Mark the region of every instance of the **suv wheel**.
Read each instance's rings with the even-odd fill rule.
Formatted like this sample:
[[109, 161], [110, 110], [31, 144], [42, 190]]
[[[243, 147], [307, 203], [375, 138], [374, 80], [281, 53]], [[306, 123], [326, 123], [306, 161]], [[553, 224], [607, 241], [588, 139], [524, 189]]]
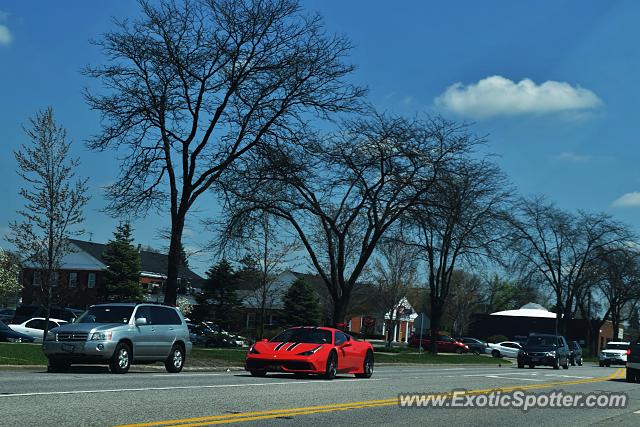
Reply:
[[168, 372], [173, 373], [178, 373], [182, 370], [185, 361], [185, 357], [184, 352], [182, 348], [179, 344], [174, 344], [168, 357], [165, 362], [165, 367]]
[[570, 357], [570, 362], [571, 366], [576, 366], [576, 359], [577, 358], [573, 357], [571, 359]]
[[564, 370], [565, 369], [569, 369], [569, 362], [568, 358], [567, 358], [562, 366]]
[[579, 366], [582, 366], [583, 362], [582, 357], [580, 357], [577, 362], [578, 367]]
[[130, 367], [132, 357], [131, 350], [127, 344], [123, 343], [119, 343], [116, 348], [112, 357], [109, 363], [109, 367], [112, 373], [122, 374], [127, 373]]
[[556, 370], [560, 368], [559, 359], [554, 359], [553, 362], [552, 367], [553, 365], [553, 369], [557, 369]]

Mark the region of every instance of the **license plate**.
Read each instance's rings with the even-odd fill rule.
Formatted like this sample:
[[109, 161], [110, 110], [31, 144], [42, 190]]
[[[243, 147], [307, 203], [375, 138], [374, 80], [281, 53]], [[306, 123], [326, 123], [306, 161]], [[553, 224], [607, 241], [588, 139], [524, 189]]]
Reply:
[[533, 357], [535, 358], [532, 358], [532, 362], [539, 362], [540, 360], [541, 359], [537, 357]]
[[75, 346], [70, 344], [63, 344], [61, 348], [64, 351], [68, 353], [73, 353], [75, 350]]

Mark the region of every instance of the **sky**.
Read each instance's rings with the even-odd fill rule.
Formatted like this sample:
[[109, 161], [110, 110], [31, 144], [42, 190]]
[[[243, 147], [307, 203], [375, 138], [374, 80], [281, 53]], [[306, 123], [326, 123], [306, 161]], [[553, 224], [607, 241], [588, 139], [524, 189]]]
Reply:
[[[305, 12], [322, 14], [328, 32], [346, 35], [354, 45], [349, 60], [358, 67], [350, 79], [369, 88], [368, 99], [378, 110], [403, 115], [434, 114], [470, 123], [472, 131], [488, 138], [484, 149], [494, 157], [522, 195], [544, 195], [564, 210], [608, 213], [640, 233], [640, 148], [637, 130], [640, 94], [640, 55], [636, 44], [640, 37], [640, 1], [539, 1], [519, 2], [497, 1], [397, 1], [302, 1]], [[88, 2], [77, 0], [32, 3], [16, 0], [1, 0], [0, 5], [0, 150], [0, 236], [8, 232], [8, 223], [19, 219], [16, 212], [24, 204], [17, 192], [22, 185], [12, 153], [27, 141], [23, 128], [37, 111], [52, 105], [57, 120], [67, 129], [73, 154], [82, 158], [77, 174], [89, 178], [91, 200], [85, 212], [85, 239], [103, 243], [110, 239], [118, 221], [101, 211], [105, 206], [103, 187], [117, 179], [118, 163], [113, 152], [93, 153], [84, 142], [99, 130], [99, 115], [86, 106], [81, 90], [98, 86], [80, 72], [84, 66], [104, 61], [103, 55], [90, 41], [113, 28], [112, 18], [135, 18], [140, 9], [135, 1]], [[200, 250], [213, 236], [199, 222], [220, 212], [214, 198], [209, 196], [196, 205], [185, 230], [184, 243], [188, 251]], [[160, 234], [170, 225], [167, 216], [151, 211], [145, 218], [133, 220], [136, 242], [162, 249], [168, 246]], [[191, 258], [192, 267], [201, 274], [210, 265], [215, 254], [203, 250]], [[10, 247], [1, 237], [0, 247]]]

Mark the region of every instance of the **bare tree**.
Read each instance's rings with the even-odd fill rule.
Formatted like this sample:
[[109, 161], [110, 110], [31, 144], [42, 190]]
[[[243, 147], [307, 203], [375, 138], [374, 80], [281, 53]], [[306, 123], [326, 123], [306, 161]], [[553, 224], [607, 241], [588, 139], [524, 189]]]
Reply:
[[[83, 209], [88, 200], [86, 193], [86, 179], [74, 179], [79, 162], [79, 158], [70, 158], [69, 151], [71, 143], [66, 141], [66, 130], [55, 122], [52, 107], [38, 113], [31, 120], [31, 127], [24, 129], [31, 142], [21, 146], [20, 150], [14, 153], [18, 164], [18, 174], [25, 182], [26, 186], [19, 191], [25, 202], [24, 209], [17, 212], [23, 221], [10, 223], [10, 233], [6, 238], [14, 244], [23, 261], [23, 266], [33, 268], [36, 273], [41, 275], [40, 301], [46, 306], [46, 318], [49, 318], [54, 289], [58, 284], [59, 272], [62, 258], [71, 251], [68, 238], [83, 233], [77, 227], [84, 220]], [[45, 322], [45, 337], [48, 329], [48, 322]]]
[[344, 38], [325, 34], [320, 16], [302, 16], [297, 0], [163, 0], [158, 3], [140, 0], [142, 15], [134, 22], [116, 21], [117, 31], [108, 32], [96, 43], [106, 55], [108, 64], [86, 68], [85, 74], [101, 81], [108, 91], [103, 95], [87, 92], [86, 99], [90, 107], [101, 112], [103, 120], [103, 130], [89, 142], [89, 146], [98, 150], [116, 149], [123, 154], [121, 174], [116, 184], [109, 186], [110, 210], [117, 214], [124, 212], [143, 214], [151, 207], [170, 207], [171, 233], [165, 302], [175, 305], [180, 244], [187, 214], [198, 198], [218, 180], [228, 166], [258, 145], [271, 143], [279, 135], [293, 133], [315, 114], [325, 116], [333, 112], [353, 110], [364, 91], [343, 80], [354, 68], [341, 62], [351, 47]]
[[345, 124], [341, 131], [335, 135], [298, 134], [295, 141], [265, 150], [256, 151], [255, 156], [245, 158], [247, 165], [229, 175], [223, 182], [227, 197], [227, 212], [232, 217], [253, 210], [265, 211], [283, 220], [292, 227], [306, 251], [312, 264], [326, 285], [333, 302], [333, 323], [343, 323], [352, 291], [378, 243], [392, 225], [411, 207], [421, 200], [441, 174], [478, 141], [467, 133], [464, 126], [438, 118], [421, 121], [375, 115], [369, 118], [358, 118]]
[[577, 308], [579, 298], [588, 294], [587, 290], [593, 283], [590, 269], [599, 257], [615, 248], [630, 241], [631, 236], [626, 227], [612, 220], [609, 216], [602, 214], [590, 214], [582, 212], [575, 215], [563, 211], [541, 198], [521, 200], [510, 218], [510, 224], [512, 228], [511, 247], [514, 257], [514, 264], [524, 276], [536, 276], [554, 292], [557, 313], [556, 322], [556, 331], [565, 333], [568, 320], [572, 318]]
[[398, 322], [398, 313], [402, 304], [402, 299], [406, 297], [407, 291], [417, 285], [417, 255], [414, 249], [405, 245], [398, 239], [383, 239], [377, 250], [379, 256], [374, 259], [372, 270], [372, 277], [379, 307], [384, 315], [389, 314], [388, 327], [387, 347], [390, 348], [393, 337], [392, 333]]
[[282, 299], [285, 293], [278, 293], [274, 285], [277, 273], [290, 258], [299, 246], [296, 242], [288, 241], [283, 238], [280, 227], [275, 218], [263, 211], [252, 211], [241, 217], [237, 215], [232, 222], [224, 224], [217, 246], [222, 249], [233, 249], [242, 258], [241, 262], [244, 266], [246, 271], [252, 273], [253, 279], [257, 280], [257, 285], [250, 294], [245, 297], [244, 301], [258, 311], [257, 334], [258, 339], [263, 338], [267, 315], [267, 311], [272, 309], [274, 305]]
[[[502, 216], [510, 197], [509, 185], [504, 175], [497, 166], [485, 160], [466, 160], [460, 162], [434, 185], [424, 198], [424, 202], [413, 207], [403, 221], [404, 235], [405, 242], [418, 249], [424, 261], [428, 285], [432, 336], [436, 336], [440, 333], [441, 319], [449, 297], [452, 279], [456, 267], [469, 266], [495, 255], [506, 234]], [[437, 354], [437, 342], [433, 339], [432, 351]]]
[[479, 308], [482, 303], [481, 290], [482, 292], [482, 280], [477, 276], [457, 269], [452, 275], [450, 289], [450, 296], [444, 311], [444, 318], [448, 319], [450, 323], [450, 332], [455, 336], [463, 336], [471, 324], [471, 314]]

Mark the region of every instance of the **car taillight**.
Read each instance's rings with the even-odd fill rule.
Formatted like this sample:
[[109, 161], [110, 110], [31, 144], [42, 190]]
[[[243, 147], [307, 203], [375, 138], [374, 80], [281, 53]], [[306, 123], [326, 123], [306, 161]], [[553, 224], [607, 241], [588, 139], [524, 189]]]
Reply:
[[629, 356], [631, 353], [631, 348], [628, 348], [626, 351], [627, 356]]

